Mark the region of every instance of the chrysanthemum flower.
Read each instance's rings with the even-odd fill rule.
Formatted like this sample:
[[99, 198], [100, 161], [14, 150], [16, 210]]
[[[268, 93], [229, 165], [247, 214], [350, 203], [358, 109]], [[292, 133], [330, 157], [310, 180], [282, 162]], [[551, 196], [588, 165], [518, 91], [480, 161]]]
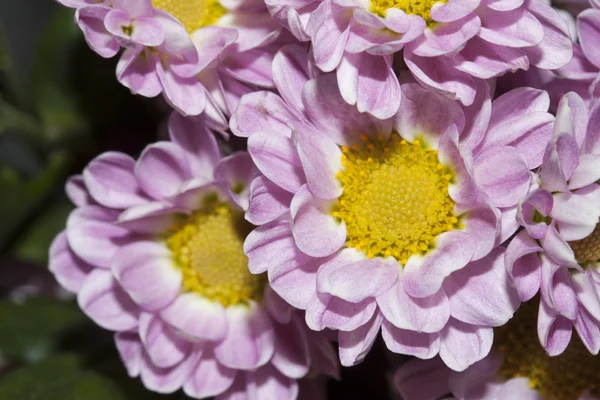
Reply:
[[547, 113], [549, 97], [543, 92], [527, 88], [506, 93], [491, 104], [484, 86], [477, 106], [466, 109], [443, 95], [432, 93], [416, 84], [402, 85], [403, 99], [397, 115], [390, 121], [377, 121], [343, 101], [333, 73], [309, 79], [306, 56], [298, 47], [287, 47], [275, 56], [273, 76], [282, 97], [266, 91], [244, 96], [230, 124], [235, 135], [248, 136], [248, 150], [262, 175], [252, 181], [247, 219], [259, 226], [246, 238], [245, 247], [253, 273], [268, 272], [270, 284], [289, 303], [306, 311], [306, 319], [311, 329], [338, 329], [342, 364], [351, 365], [362, 359], [382, 326], [384, 340], [392, 351], [428, 358], [439, 353], [450, 367], [459, 370], [487, 355], [492, 341], [492, 326], [501, 325], [511, 317], [519, 300], [509, 285], [504, 266], [504, 250], [497, 246], [511, 236], [519, 226], [515, 220], [517, 200], [528, 192], [533, 179], [530, 170], [540, 164], [554, 117]]
[[280, 28], [270, 16], [262, 2], [255, 0], [86, 0], [57, 0], [63, 4], [76, 9], [75, 20], [82, 30], [90, 47], [103, 57], [111, 57], [117, 54], [120, 48], [124, 48], [117, 69], [117, 79], [135, 93], [148, 97], [154, 97], [162, 93], [167, 101], [183, 115], [199, 115], [206, 107], [213, 114], [230, 114], [235, 108], [240, 96], [250, 91], [248, 85], [257, 85], [261, 87], [272, 87], [271, 64], [274, 51], [265, 46], [277, 38]]
[[517, 218], [524, 228], [510, 243], [507, 250], [507, 267], [522, 300], [526, 301], [540, 291], [541, 297], [538, 321], [538, 332], [541, 342], [551, 355], [560, 354], [568, 346], [573, 326], [590, 352], [597, 354], [600, 348], [600, 273], [598, 269], [600, 258], [600, 229], [598, 225], [600, 214], [600, 186], [597, 182], [600, 178], [600, 104], [595, 105], [588, 116], [588, 110], [582, 99], [573, 92], [565, 96], [559, 105], [553, 137], [545, 152], [540, 174], [539, 189], [533, 191], [520, 202]]
[[116, 332], [116, 344], [131, 376], [140, 376], [147, 389], [165, 393], [183, 389], [190, 397], [203, 398], [214, 396], [218, 399], [245, 398], [296, 399], [299, 381], [312, 370], [336, 375], [335, 355], [326, 338], [308, 330], [299, 311], [292, 309], [270, 289], [265, 275], [251, 275], [242, 243], [252, 226], [243, 219], [248, 200], [248, 183], [255, 173], [250, 157], [244, 151], [221, 159], [215, 138], [201, 124], [174, 114], [170, 121], [170, 142], [158, 142], [147, 147], [137, 162], [125, 154], [111, 152], [100, 155], [87, 166], [82, 175], [70, 180], [66, 190], [77, 207], [70, 215], [66, 230], [55, 239], [50, 252], [50, 269], [64, 287], [74, 292], [83, 311], [100, 326]]
[[533, 66], [545, 69], [556, 69], [568, 63], [572, 55], [572, 47], [566, 23], [550, 6], [539, 0], [508, 1], [452, 0], [447, 1], [371, 0], [312, 0], [294, 1], [266, 0], [270, 12], [300, 40], [310, 40], [317, 66], [325, 71], [337, 70], [337, 79], [342, 96], [349, 104], [357, 104], [359, 111], [367, 111], [380, 118], [387, 118], [395, 113], [400, 95], [399, 86], [391, 66], [391, 55], [403, 49], [403, 59], [415, 78], [429, 88], [453, 95], [465, 105], [471, 105], [475, 100], [478, 81]]
[[579, 341], [573, 341], [561, 356], [550, 357], [544, 350], [537, 338], [535, 321], [536, 303], [532, 301], [525, 304], [505, 326], [496, 329], [492, 350], [488, 356], [462, 372], [455, 372], [446, 367], [439, 358], [431, 360], [412, 360], [401, 366], [395, 375], [394, 383], [404, 400], [432, 400], [442, 398], [468, 400], [600, 400], [600, 392], [598, 384], [598, 371], [600, 367], [600, 358], [590, 355]]
[[499, 80], [499, 87], [530, 86], [548, 91], [552, 101], [552, 108], [555, 109], [562, 97], [569, 92], [575, 92], [584, 99], [589, 108], [600, 98], [600, 52], [600, 3], [592, 1], [584, 3], [574, 2], [562, 4], [566, 6], [570, 5], [574, 6], [586, 4], [588, 8], [578, 14], [576, 22], [570, 15], [563, 10], [561, 15], [567, 22], [574, 42], [573, 47], [573, 57], [568, 64], [554, 71], [547, 71], [535, 68], [515, 74], [517, 79], [506, 76]]

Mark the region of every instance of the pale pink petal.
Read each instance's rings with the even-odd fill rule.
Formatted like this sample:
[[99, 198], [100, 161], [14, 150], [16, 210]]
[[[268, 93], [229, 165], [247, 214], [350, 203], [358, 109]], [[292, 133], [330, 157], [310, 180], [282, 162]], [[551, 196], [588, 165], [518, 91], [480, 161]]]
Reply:
[[184, 335], [189, 336], [203, 340], [216, 341], [224, 339], [227, 333], [228, 329], [225, 308], [217, 301], [211, 301], [195, 293], [182, 293], [169, 305], [160, 311], [161, 318]]
[[90, 317], [95, 323], [104, 328], [115, 331], [127, 331], [136, 328], [138, 324], [138, 319], [139, 309], [128, 296], [120, 287], [109, 271], [99, 269], [95, 269], [88, 276], [78, 294], [77, 300], [80, 307], [88, 317]]
[[299, 190], [302, 185], [307, 181], [296, 149], [292, 141], [284, 135], [260, 132], [251, 135], [248, 141], [248, 150], [258, 169], [270, 180], [282, 188], [293, 193]]
[[274, 351], [274, 334], [273, 327], [267, 312], [260, 306], [252, 302], [250, 307], [244, 305], [232, 306], [226, 309], [226, 314], [228, 322], [228, 333], [225, 339], [215, 346], [215, 355], [217, 360], [224, 365], [231, 368], [240, 369], [250, 369], [259, 367], [267, 363], [272, 356]]
[[507, 271], [519, 295], [521, 301], [528, 301], [538, 292], [541, 284], [541, 263], [537, 253], [543, 250], [534, 239], [529, 236], [526, 231], [522, 231], [514, 237], [509, 244], [507, 249], [505, 262]]
[[469, 325], [459, 321], [451, 319], [446, 327], [440, 334], [441, 342], [439, 352], [441, 358], [449, 367], [456, 371], [462, 371], [472, 364], [484, 358], [490, 351], [493, 340], [493, 332], [492, 328]]
[[141, 370], [141, 366], [143, 354], [143, 347], [138, 334], [131, 332], [119, 332], [114, 335], [115, 344], [121, 359], [125, 366], [129, 377], [133, 378], [139, 376]]
[[361, 362], [368, 353], [379, 333], [382, 324], [383, 318], [378, 312], [368, 322], [354, 330], [350, 331], [338, 331], [339, 351], [340, 362], [344, 366], [353, 366]]
[[186, 181], [192, 178], [192, 174], [186, 153], [178, 145], [168, 142], [158, 142], [147, 147], [140, 156], [135, 168], [135, 174], [143, 190], [154, 198], [160, 200], [175, 195]]
[[148, 313], [141, 313], [139, 321], [139, 334], [146, 351], [153, 364], [160, 368], [167, 368], [172, 367], [181, 362], [186, 358], [192, 349], [192, 343], [186, 339], [177, 335], [177, 333], [169, 328], [159, 317]]
[[116, 255], [111, 266], [115, 277], [136, 303], [149, 310], [159, 310], [173, 301], [179, 293], [182, 281], [182, 275], [171, 258], [170, 251], [162, 244], [151, 241], [136, 241], [121, 248]]
[[318, 198], [311, 193], [307, 186], [303, 186], [296, 194], [292, 200], [290, 207], [290, 211], [292, 219], [292, 232], [297, 245], [304, 253], [314, 257], [324, 257], [332, 254], [342, 247], [346, 239], [346, 226], [344, 222], [340, 223], [331, 215], [332, 205], [331, 201], [323, 200]]
[[414, 356], [423, 359], [429, 359], [437, 355], [440, 350], [441, 339], [438, 333], [423, 333], [406, 330], [395, 327], [388, 321], [384, 319], [382, 327], [382, 336], [388, 349], [396, 353]]
[[183, 389], [186, 395], [195, 398], [203, 398], [215, 396], [223, 393], [231, 386], [237, 373], [236, 370], [224, 366], [217, 361], [211, 349], [205, 349], [197, 363], [193, 368], [189, 378], [184, 384]]
[[464, 232], [452, 231], [439, 235], [436, 239], [436, 250], [423, 257], [413, 255], [408, 261], [404, 268], [403, 284], [406, 291], [409, 295], [420, 298], [430, 296], [434, 294], [441, 288], [445, 278], [453, 272], [463, 268], [471, 260], [475, 248], [475, 244], [473, 238]]
[[469, 324], [485, 326], [501, 326], [509, 320], [520, 305], [520, 301], [517, 293], [512, 286], [505, 268], [505, 250], [497, 248], [484, 258], [470, 263], [464, 268], [447, 277], [444, 283], [444, 290], [450, 300], [451, 315], [458, 320]]
[[400, 279], [397, 283], [384, 293], [377, 297], [377, 302], [382, 314], [390, 323], [399, 328], [412, 331], [432, 333], [440, 331], [446, 324], [450, 316], [450, 304], [446, 295], [443, 290], [441, 290], [430, 296], [422, 298], [411, 297], [406, 292]]
[[384, 293], [394, 284], [398, 278], [400, 266], [393, 258], [383, 259], [379, 257], [370, 259], [365, 258], [363, 254], [353, 249], [344, 249], [328, 262], [323, 264], [319, 269], [317, 276], [317, 290], [321, 293], [328, 293], [344, 300], [357, 303], [369, 298], [378, 296]]

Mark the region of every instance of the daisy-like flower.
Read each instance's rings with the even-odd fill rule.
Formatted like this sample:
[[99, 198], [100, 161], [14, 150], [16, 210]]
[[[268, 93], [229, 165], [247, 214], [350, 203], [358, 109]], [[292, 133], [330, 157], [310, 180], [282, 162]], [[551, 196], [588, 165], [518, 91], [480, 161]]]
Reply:
[[196, 120], [186, 120], [175, 112], [170, 121], [170, 142], [158, 142], [147, 147], [137, 162], [125, 154], [111, 152], [100, 155], [85, 168], [83, 175], [72, 178], [67, 185], [67, 192], [77, 207], [69, 217], [66, 230], [55, 239], [50, 252], [50, 269], [63, 286], [76, 294], [81, 309], [99, 326], [116, 332], [115, 341], [130, 376], [140, 376], [147, 389], [163, 393], [173, 392], [181, 388], [191, 397], [225, 399], [296, 399], [298, 392], [298, 380], [312, 371], [337, 375], [336, 357], [326, 338], [307, 329], [300, 311], [291, 308], [268, 287], [266, 276], [251, 275], [242, 243], [252, 227], [243, 217], [248, 201], [248, 183], [255, 173], [250, 157], [244, 151], [221, 159], [216, 141], [210, 132]]
[[541, 297], [538, 320], [538, 333], [542, 344], [551, 355], [561, 354], [568, 346], [573, 326], [590, 352], [597, 354], [600, 348], [600, 240], [599, 220], [600, 216], [600, 160], [600, 104], [595, 105], [588, 116], [588, 110], [582, 99], [574, 93], [568, 93], [559, 104], [553, 138], [546, 149], [539, 177], [539, 189], [533, 191], [520, 202], [517, 219], [524, 228], [508, 245], [506, 262], [508, 271], [512, 278], [522, 301], [527, 301], [540, 291]]
[[573, 341], [562, 355], [553, 357], [546, 353], [537, 338], [535, 321], [536, 303], [532, 301], [522, 305], [513, 318], [505, 326], [495, 329], [495, 336], [492, 350], [487, 357], [461, 372], [452, 371], [443, 364], [439, 358], [428, 360], [412, 360], [401, 366], [395, 374], [394, 383], [404, 400], [433, 400], [442, 398], [464, 400], [600, 400], [600, 388], [598, 384], [598, 370], [600, 366], [600, 358], [590, 355], [580, 341]]
[[539, 0], [516, 1], [464, 0], [435, 1], [391, 0], [314, 0], [294, 1], [266, 0], [270, 12], [299, 39], [310, 40], [317, 66], [326, 72], [336, 70], [338, 84], [343, 97], [349, 104], [357, 104], [359, 111], [368, 111], [380, 119], [392, 116], [398, 107], [400, 94], [399, 84], [391, 67], [392, 55], [403, 49], [403, 60], [418, 81], [431, 89], [449, 94], [460, 100], [466, 106], [475, 101], [478, 81], [487, 79], [532, 66], [544, 69], [556, 69], [568, 63], [572, 56], [572, 46], [566, 23], [550, 6]]
[[226, 127], [222, 114], [230, 115], [237, 105], [240, 96], [250, 91], [249, 85], [272, 88], [271, 64], [274, 51], [267, 46], [279, 36], [280, 27], [270, 16], [263, 2], [256, 0], [140, 0], [57, 0], [63, 4], [76, 9], [75, 18], [91, 48], [104, 57], [111, 57], [117, 54], [120, 48], [124, 49], [117, 67], [117, 79], [133, 92], [148, 97], [154, 97], [162, 93], [167, 101], [183, 115], [198, 115], [205, 109]]
[[291, 305], [306, 310], [307, 325], [316, 330], [327, 328], [339, 330], [340, 355], [343, 365], [351, 365], [363, 358], [381, 328], [389, 350], [428, 359], [439, 353], [449, 366], [460, 371], [487, 354], [492, 342], [492, 327], [507, 322], [520, 302], [510, 286], [504, 266], [504, 250], [497, 246], [513, 234], [518, 226], [515, 220], [517, 200], [531, 189], [533, 168], [539, 167], [554, 117], [547, 112], [549, 102], [546, 93], [526, 88], [508, 93], [491, 103], [483, 86], [478, 107], [466, 109], [443, 95], [432, 93], [417, 84], [402, 85], [403, 98], [398, 114], [390, 121], [377, 121], [346, 103], [341, 96], [333, 73], [310, 79], [306, 54], [296, 47], [286, 47], [274, 59], [274, 78], [282, 98], [270, 92], [259, 92], [243, 97], [230, 125], [235, 134], [248, 137], [248, 150], [261, 173], [250, 185], [250, 204], [245, 218], [259, 226], [246, 238], [245, 247], [253, 273], [267, 272], [272, 288]]
[[506, 76], [500, 79], [498, 83], [500, 88], [523, 86], [530, 86], [548, 91], [552, 101], [552, 108], [556, 109], [558, 103], [563, 96], [569, 92], [575, 92], [584, 99], [589, 108], [600, 98], [600, 51], [600, 3], [592, 1], [583, 3], [566, 3], [565, 6], [580, 7], [584, 5], [588, 8], [577, 14], [576, 22], [566, 11], [562, 10], [561, 15], [567, 21], [573, 41], [573, 57], [568, 64], [554, 71], [547, 71], [536, 68], [532, 68], [527, 71], [520, 71], [515, 75], [516, 79]]

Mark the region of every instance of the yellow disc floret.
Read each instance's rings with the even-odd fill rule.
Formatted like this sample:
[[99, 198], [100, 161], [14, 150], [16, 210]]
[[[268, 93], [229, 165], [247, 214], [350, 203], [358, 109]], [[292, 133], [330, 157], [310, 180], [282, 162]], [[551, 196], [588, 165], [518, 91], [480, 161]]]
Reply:
[[430, 11], [433, 5], [440, 0], [371, 0], [370, 7], [371, 12], [382, 17], [386, 17], [386, 11], [391, 8], [396, 8], [401, 10], [410, 15], [417, 15], [422, 17], [426, 22], [429, 27], [433, 27], [437, 23], [430, 17]]
[[597, 225], [594, 231], [588, 236], [580, 240], [569, 242], [570, 245], [574, 252], [577, 261], [582, 264], [589, 263], [594, 263], [600, 261], [600, 225]]
[[216, 23], [216, 21], [228, 12], [217, 0], [152, 0], [153, 6], [169, 13], [179, 20], [189, 33], [191, 33], [198, 29], [206, 26], [210, 26]]
[[215, 194], [205, 197], [202, 207], [193, 213], [181, 227], [167, 239], [167, 245], [172, 253], [177, 267], [181, 270], [183, 277], [183, 287], [185, 291], [197, 293], [208, 299], [221, 302], [224, 306], [246, 304], [251, 300], [260, 301], [266, 281], [264, 275], [252, 275], [248, 269], [248, 261], [243, 249], [243, 241], [253, 227], [244, 220], [243, 212], [233, 209], [228, 202], [222, 202]]
[[600, 396], [598, 389], [600, 365], [600, 358], [591, 354], [583, 345], [578, 337], [573, 337], [567, 349], [559, 356], [549, 357], [539, 342], [537, 331], [537, 314], [539, 301], [535, 299], [523, 304], [512, 319], [503, 327], [496, 329], [494, 340], [494, 348], [504, 354], [504, 362], [500, 369], [499, 374], [506, 379], [517, 377], [524, 377], [528, 379], [531, 387], [540, 392], [545, 399], [552, 400], [570, 400], [577, 399], [586, 389], [596, 396]]
[[437, 150], [427, 147], [422, 140], [415, 140], [412, 144], [403, 139], [395, 133], [388, 141], [381, 136], [376, 140], [370, 141], [365, 134], [361, 136], [363, 143], [357, 144], [350, 148], [342, 147], [342, 169], [337, 176], [343, 187], [343, 193], [331, 214], [345, 222], [347, 229], [347, 246], [363, 251], [369, 258], [391, 256], [404, 264], [412, 254], [425, 254], [433, 248], [435, 238], [442, 233], [460, 227], [460, 223], [454, 212], [454, 203], [448, 193], [448, 188], [453, 178], [453, 171], [438, 161]]

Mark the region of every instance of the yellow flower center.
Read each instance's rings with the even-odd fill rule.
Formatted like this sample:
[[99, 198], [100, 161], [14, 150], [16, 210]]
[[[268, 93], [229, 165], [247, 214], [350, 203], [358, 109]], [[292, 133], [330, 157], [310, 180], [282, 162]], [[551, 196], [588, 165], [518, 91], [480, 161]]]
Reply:
[[261, 301], [266, 280], [265, 275], [254, 275], [249, 272], [247, 258], [243, 250], [244, 239], [253, 227], [244, 220], [243, 212], [231, 208], [229, 203], [220, 201], [215, 194], [205, 198], [202, 208], [193, 213], [181, 227], [167, 239], [167, 246], [171, 250], [177, 267], [181, 270], [183, 277], [183, 286], [185, 291], [198, 293], [208, 299], [220, 302], [225, 306], [240, 304], [247, 304], [250, 300]]
[[569, 242], [569, 243], [575, 254], [576, 259], [578, 263], [583, 264], [592, 262], [596, 262], [600, 260], [600, 223], [591, 234], [585, 238], [575, 241]]
[[[370, 11], [375, 14], [382, 17], [386, 17], [386, 11], [391, 8], [396, 8], [401, 10], [408, 14], [421, 16], [426, 22], [429, 27], [435, 26], [436, 22], [431, 19], [430, 12], [432, 6], [440, 0], [371, 0], [371, 6]], [[445, 2], [444, 0], [439, 2]]]
[[182, 24], [190, 34], [200, 28], [215, 24], [217, 20], [227, 13], [227, 9], [222, 6], [217, 0], [152, 0], [153, 6], [169, 13], [182, 23]]
[[578, 337], [574, 336], [565, 352], [558, 356], [549, 357], [539, 342], [537, 331], [537, 315], [539, 302], [537, 298], [522, 305], [513, 318], [504, 326], [495, 330], [494, 344], [495, 348], [504, 354], [504, 362], [499, 373], [505, 379], [520, 377], [528, 378], [531, 387], [539, 392], [544, 398], [554, 400], [570, 400], [577, 399], [586, 390], [590, 390], [594, 396], [600, 396], [599, 384], [600, 358], [589, 353]]
[[454, 212], [454, 202], [448, 194], [448, 187], [453, 178], [453, 173], [451, 169], [442, 165], [438, 160], [437, 150], [427, 147], [420, 139], [410, 143], [394, 133], [390, 139], [386, 140], [381, 136], [372, 142], [366, 135], [361, 135], [362, 145], [355, 144], [352, 148], [342, 147], [342, 169], [337, 176], [343, 187], [343, 192], [331, 214], [346, 223], [347, 231], [347, 246], [363, 251], [369, 258], [391, 256], [404, 264], [412, 254], [425, 254], [434, 247], [434, 239], [442, 233], [461, 226]]

